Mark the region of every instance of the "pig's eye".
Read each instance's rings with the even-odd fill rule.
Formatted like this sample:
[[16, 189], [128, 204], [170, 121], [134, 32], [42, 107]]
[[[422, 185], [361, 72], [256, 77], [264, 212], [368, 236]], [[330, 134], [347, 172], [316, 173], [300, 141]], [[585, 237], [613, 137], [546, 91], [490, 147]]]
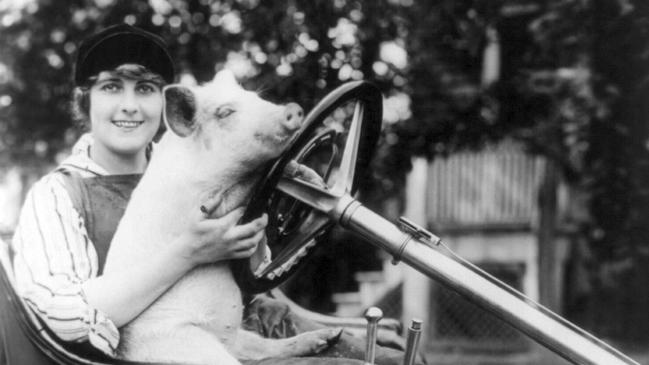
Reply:
[[229, 107], [220, 107], [219, 109], [218, 107], [215, 113], [215, 114], [218, 119], [222, 119], [227, 117], [234, 113], [235, 111], [233, 108]]

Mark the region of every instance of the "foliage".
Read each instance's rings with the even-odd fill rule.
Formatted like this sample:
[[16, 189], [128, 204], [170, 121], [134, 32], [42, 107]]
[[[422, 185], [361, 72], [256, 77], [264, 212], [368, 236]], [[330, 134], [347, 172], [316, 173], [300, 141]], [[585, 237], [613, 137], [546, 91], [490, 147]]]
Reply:
[[[217, 69], [231, 63], [238, 65], [243, 77], [277, 99], [290, 97], [310, 107], [330, 89], [349, 79], [352, 73], [339, 79], [340, 69], [349, 64], [355, 70], [368, 67], [362, 63], [358, 34], [350, 34], [353, 38], [339, 45], [329, 34], [341, 19], [346, 19], [352, 31], [361, 20], [359, 3], [340, 1], [299, 2], [292, 1], [271, 5], [254, 1], [109, 1], [86, 1], [78, 0], [63, 6], [53, 1], [38, 1], [20, 9], [5, 12], [0, 42], [4, 72], [0, 92], [12, 98], [2, 109], [2, 126], [7, 129], [2, 150], [42, 153], [43, 147], [33, 150], [37, 140], [48, 144], [47, 152], [57, 151], [62, 145], [65, 130], [70, 126], [66, 102], [71, 89], [70, 76], [77, 44], [85, 36], [108, 24], [127, 22], [161, 34], [169, 43], [181, 73], [190, 74], [201, 82], [212, 77]], [[355, 74], [355, 79], [366, 75]], [[373, 43], [381, 40], [372, 38]], [[369, 59], [376, 56], [362, 56]]]
[[[588, 203], [589, 219], [580, 221], [599, 261], [620, 260], [640, 253], [647, 254], [649, 231], [646, 227], [647, 208], [647, 124], [645, 119], [648, 114], [646, 99], [649, 70], [649, 6], [644, 1], [600, 0], [586, 1], [560, 0], [545, 2], [474, 1], [415, 2], [409, 14], [410, 32], [408, 50], [412, 60], [408, 72], [408, 91], [412, 99], [412, 117], [400, 124], [398, 150], [431, 158], [462, 149], [479, 147], [490, 141], [511, 138], [521, 141], [531, 153], [542, 155], [555, 162], [572, 188], [585, 192], [590, 198]], [[487, 31], [490, 27], [499, 31], [502, 62], [500, 79], [492, 85], [482, 85], [480, 77]]]
[[[647, 146], [647, 113], [646, 96], [649, 67], [646, 56], [649, 49], [649, 6], [643, 1], [600, 0], [596, 1], [551, 1], [541, 15], [529, 24], [535, 47], [532, 54], [535, 60], [529, 69], [526, 83], [520, 94], [524, 100], [542, 100], [543, 109], [531, 110], [530, 116], [543, 118], [524, 137], [531, 147], [557, 161], [572, 184], [590, 195], [589, 206], [590, 220], [582, 223], [598, 261], [616, 261], [648, 253], [646, 219], [647, 215], [646, 170], [649, 153]], [[561, 19], [573, 19], [567, 23]]]

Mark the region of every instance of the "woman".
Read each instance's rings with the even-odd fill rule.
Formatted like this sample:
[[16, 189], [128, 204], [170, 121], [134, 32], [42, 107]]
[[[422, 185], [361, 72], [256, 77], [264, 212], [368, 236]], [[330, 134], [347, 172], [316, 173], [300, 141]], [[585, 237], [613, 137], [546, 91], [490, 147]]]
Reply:
[[[162, 87], [175, 79], [173, 63], [161, 38], [137, 28], [123, 24], [107, 28], [84, 41], [80, 46], [75, 67], [75, 102], [77, 114], [89, 124], [90, 132], [82, 137], [74, 146], [72, 155], [32, 187], [26, 198], [12, 244], [17, 288], [20, 294], [57, 337], [65, 341], [86, 343], [112, 357], [119, 341], [118, 328], [134, 318], [190, 269], [204, 263], [252, 256], [262, 238], [267, 220], [264, 216], [244, 225], [235, 225], [242, 214], [241, 208], [219, 219], [197, 218], [191, 229], [127, 275], [102, 275], [102, 268], [112, 235], [132, 188], [145, 168], [152, 140], [161, 129]], [[115, 188], [125, 193], [115, 195]], [[115, 201], [115, 196], [122, 196], [122, 201]], [[107, 189], [114, 192], [102, 195]]]

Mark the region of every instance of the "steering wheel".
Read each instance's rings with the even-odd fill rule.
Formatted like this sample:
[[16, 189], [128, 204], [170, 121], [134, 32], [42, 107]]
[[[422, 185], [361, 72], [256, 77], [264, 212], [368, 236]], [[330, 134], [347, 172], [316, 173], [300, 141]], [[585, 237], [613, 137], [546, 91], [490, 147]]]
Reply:
[[[318, 244], [324, 244], [324, 234], [338, 222], [327, 214], [327, 206], [320, 206], [317, 191], [336, 195], [353, 195], [357, 191], [359, 182], [367, 172], [380, 132], [382, 117], [382, 95], [374, 85], [364, 81], [354, 81], [342, 85], [331, 92], [320, 101], [305, 118], [302, 129], [287, 149], [269, 168], [254, 190], [242, 221], [249, 221], [266, 212], [269, 218], [266, 234], [272, 255], [271, 263], [254, 272], [250, 269], [250, 259], [232, 260], [231, 267], [234, 277], [241, 289], [248, 293], [259, 293], [274, 288], [285, 280], [306, 262], [305, 258], [310, 257]], [[291, 183], [302, 184], [315, 188], [316, 194], [299, 200], [285, 192]]]

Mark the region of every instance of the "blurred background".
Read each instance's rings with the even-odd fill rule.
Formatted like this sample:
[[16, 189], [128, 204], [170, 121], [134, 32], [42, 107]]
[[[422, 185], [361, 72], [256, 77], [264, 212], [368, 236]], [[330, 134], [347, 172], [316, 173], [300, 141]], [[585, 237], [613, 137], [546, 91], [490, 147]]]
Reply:
[[[28, 186], [63, 159], [81, 131], [75, 127], [69, 113], [73, 61], [79, 40], [107, 25], [125, 22], [160, 34], [169, 43], [182, 83], [209, 81], [218, 69], [232, 68], [244, 85], [275, 101], [296, 101], [309, 111], [327, 92], [348, 81], [366, 79], [382, 90], [384, 113], [382, 135], [369, 176], [365, 177], [359, 200], [392, 220], [403, 214], [441, 236], [458, 254], [644, 363], [649, 363], [649, 50], [649, 2], [638, 0], [293, 0], [282, 1], [236, 0], [222, 1], [202, 0], [0, 0], [0, 233], [9, 240]], [[523, 336], [450, 291], [417, 274], [346, 232], [334, 230], [308, 265], [282, 288], [299, 305], [323, 313], [357, 317], [369, 305], [378, 304], [388, 316], [401, 319], [407, 324], [414, 315], [424, 319], [425, 332], [422, 344], [431, 364], [565, 364], [563, 360], [544, 351]]]

